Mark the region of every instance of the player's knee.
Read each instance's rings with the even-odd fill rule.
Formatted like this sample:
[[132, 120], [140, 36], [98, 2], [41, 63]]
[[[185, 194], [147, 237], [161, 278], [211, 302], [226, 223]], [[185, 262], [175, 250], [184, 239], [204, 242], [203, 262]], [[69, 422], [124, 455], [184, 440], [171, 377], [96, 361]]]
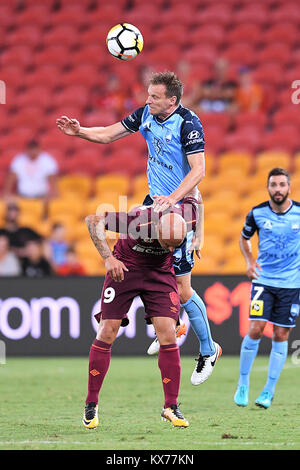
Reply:
[[191, 297], [193, 294], [193, 290], [190, 285], [181, 285], [179, 282], [178, 284], [178, 291], [180, 299], [180, 303], [183, 304], [187, 302]]
[[264, 328], [264, 322], [251, 322], [249, 331], [248, 335], [249, 333], [250, 338], [255, 339], [260, 339], [262, 336]]
[[289, 336], [289, 328], [279, 327], [274, 326], [272, 340], [276, 342], [280, 342], [287, 341]]
[[106, 322], [100, 323], [97, 336], [97, 339], [106, 343], [111, 344], [113, 343], [117, 335], [119, 329], [119, 325], [117, 325], [108, 321], [104, 321]]

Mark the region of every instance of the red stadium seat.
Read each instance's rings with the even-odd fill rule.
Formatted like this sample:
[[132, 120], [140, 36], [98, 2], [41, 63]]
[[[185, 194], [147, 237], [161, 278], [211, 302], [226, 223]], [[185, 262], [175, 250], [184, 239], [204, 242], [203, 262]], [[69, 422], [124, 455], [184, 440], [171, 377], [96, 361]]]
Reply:
[[168, 68], [175, 68], [180, 54], [180, 48], [178, 45], [170, 44], [166, 44], [149, 52], [148, 56], [148, 60], [150, 65], [159, 63], [164, 64], [164, 69]]
[[232, 63], [237, 64], [241, 66], [252, 66], [256, 64], [257, 56], [255, 48], [247, 42], [230, 45], [228, 48], [223, 51], [222, 56], [228, 60], [232, 65]]
[[298, 32], [297, 27], [294, 23], [291, 22], [287, 23], [281, 23], [271, 24], [270, 28], [262, 32], [261, 39], [263, 43], [268, 44], [274, 44], [279, 43], [291, 46], [297, 45], [297, 36]]
[[[194, 17], [195, 19], [196, 10], [192, 4], [189, 4], [189, 8], [186, 8], [186, 5], [183, 3], [179, 3], [175, 5], [170, 4], [169, 8], [162, 10], [158, 13], [158, 20], [159, 24], [164, 25], [163, 27], [167, 27], [168, 24], [183, 25], [188, 28], [195, 23]], [[186, 41], [186, 34], [184, 38]]]
[[276, 42], [278, 43], [273, 43], [263, 48], [257, 55], [257, 60], [258, 64], [276, 63], [284, 67], [290, 62], [290, 46], [286, 44], [280, 42]]
[[66, 7], [64, 7], [56, 12], [52, 13], [51, 18], [51, 23], [57, 25], [72, 25], [78, 28], [88, 24], [88, 17], [87, 12], [84, 5], [77, 3], [77, 5]]
[[232, 8], [228, 5], [227, 5], [222, 2], [218, 4], [209, 6], [204, 9], [200, 8], [194, 17], [195, 23], [200, 25], [205, 24], [211, 24], [209, 23], [217, 24], [225, 26], [229, 25], [232, 21], [233, 16], [232, 12]]
[[97, 45], [101, 44], [104, 42], [105, 44], [106, 37], [109, 30], [109, 29], [106, 24], [95, 24], [94, 26], [90, 27], [86, 30], [81, 32], [80, 37], [80, 42], [82, 46]]
[[271, 24], [278, 23], [293, 23], [297, 26], [300, 22], [300, 11], [298, 2], [293, 2], [287, 3], [289, 2], [284, 2], [272, 11], [270, 11], [269, 21]]
[[236, 122], [237, 126], [241, 127], [242, 126], [256, 126], [261, 129], [264, 129], [267, 123], [267, 116], [265, 112], [261, 111], [253, 111], [251, 112], [244, 112], [238, 113], [236, 120]]
[[194, 64], [201, 63], [204, 67], [206, 63], [209, 66], [214, 64], [218, 56], [218, 52], [216, 48], [217, 47], [204, 45], [203, 46], [196, 44], [196, 45], [187, 50], [184, 55], [185, 56], [185, 60], [191, 63], [191, 64], [196, 63]]
[[49, 94], [53, 89], [61, 84], [61, 69], [54, 64], [46, 64], [36, 68], [34, 70], [24, 74], [24, 83], [27, 88], [44, 87], [48, 89]]
[[245, 24], [254, 23], [262, 26], [266, 25], [269, 21], [269, 9], [263, 2], [259, 2], [253, 3], [252, 2], [248, 4], [245, 4], [242, 8], [235, 12], [232, 18], [235, 24]]
[[51, 12], [52, 4], [46, 2], [30, 5], [30, 7], [25, 9], [14, 16], [14, 22], [16, 27], [22, 28], [26, 25], [37, 25], [37, 24], [41, 27], [46, 27], [50, 25], [52, 21], [52, 17]]
[[95, 176], [100, 173], [100, 168], [99, 161], [95, 158], [90, 158], [87, 162], [87, 159], [77, 154], [77, 155], [70, 157], [66, 158], [63, 163], [62, 168], [62, 172], [66, 174], [82, 174], [91, 176]]
[[48, 47], [39, 52], [35, 54], [34, 58], [36, 66], [45, 65], [49, 65], [49, 64], [58, 66], [63, 67], [69, 64], [71, 59], [71, 54], [69, 48], [64, 45], [58, 45], [54, 46]]
[[[1, 67], [1, 73], [0, 71], [1, 79], [6, 83], [7, 88], [14, 89], [18, 89], [16, 88], [21, 87], [24, 85], [24, 81], [26, 78], [26, 74], [23, 69], [23, 67], [18, 64], [17, 63], [12, 61], [12, 63], [6, 65], [5, 67]], [[2, 64], [1, 59], [0, 57], [0, 64]]]
[[299, 137], [299, 131], [294, 128], [294, 126], [290, 126], [282, 126], [278, 127], [274, 130], [266, 134], [263, 139], [263, 147], [267, 150], [271, 149], [272, 150], [280, 150], [288, 152], [292, 154], [300, 150]]
[[98, 70], [99, 69], [92, 64], [83, 64], [65, 72], [61, 78], [61, 85], [65, 87], [76, 86], [84, 86], [87, 88], [89, 88], [97, 86], [103, 88], [106, 84], [106, 75]]
[[261, 65], [256, 68], [253, 72], [253, 80], [262, 85], [270, 85], [279, 86], [283, 83], [284, 71], [281, 65], [275, 62]]
[[56, 93], [51, 97], [53, 106], [60, 107], [71, 105], [75, 102], [77, 106], [86, 107], [89, 103], [88, 99], [89, 97], [89, 91], [83, 83], [82, 85], [71, 85]]
[[32, 50], [30, 46], [22, 45], [14, 46], [7, 49], [1, 54], [0, 59], [0, 66], [4, 69], [9, 66], [17, 64], [23, 67], [27, 67], [33, 64], [33, 57]]
[[226, 132], [225, 132], [224, 128], [216, 125], [212, 125], [204, 127], [205, 139], [205, 146], [206, 150], [210, 153], [217, 154], [224, 149], [224, 140], [226, 136]]
[[151, 46], [160, 48], [163, 45], [168, 44], [172, 44], [179, 45], [180, 47], [185, 45], [186, 41], [187, 30], [183, 24], [179, 25], [171, 22], [169, 25], [164, 26], [158, 30], [153, 38], [153, 42]]
[[253, 23], [246, 24], [242, 23], [243, 24], [237, 24], [231, 29], [227, 33], [225, 38], [224, 36], [224, 41], [228, 44], [235, 44], [242, 43], [257, 44], [260, 40], [262, 29], [259, 24]]
[[89, 64], [93, 63], [96, 67], [96, 65], [104, 67], [109, 60], [111, 63], [111, 56], [107, 51], [105, 43], [99, 43], [97, 44], [92, 44], [84, 45], [74, 52], [69, 59], [69, 63], [75, 66], [79, 64], [81, 65], [85, 64]]
[[23, 127], [29, 124], [33, 126], [33, 128], [37, 129], [41, 129], [43, 126], [43, 116], [44, 118], [43, 108], [37, 104], [28, 105], [30, 106], [21, 106], [17, 112], [11, 117], [10, 122], [10, 126], [14, 129], [20, 126]]
[[38, 106], [42, 109], [45, 109], [51, 106], [53, 98], [49, 92], [50, 91], [47, 87], [43, 85], [44, 86], [40, 86], [29, 88], [18, 94], [16, 103], [18, 106], [20, 108], [28, 106]]
[[300, 130], [300, 114], [297, 105], [292, 104], [291, 100], [290, 103], [285, 106], [281, 107], [273, 116], [272, 122], [275, 127], [280, 126], [290, 125], [293, 124], [299, 127], [299, 132]]
[[42, 44], [47, 47], [61, 45], [72, 47], [80, 41], [80, 37], [78, 33], [78, 30], [74, 24], [70, 23], [71, 24], [64, 24], [54, 27], [42, 35]]
[[24, 45], [24, 44], [33, 48], [40, 44], [41, 36], [41, 29], [39, 26], [30, 24], [19, 28], [10, 33], [6, 33], [5, 43], [10, 46], [15, 46]]
[[256, 153], [261, 146], [261, 136], [257, 133], [257, 129], [249, 128], [245, 126], [241, 129], [235, 132], [230, 133], [224, 137], [224, 147], [226, 151], [245, 151], [251, 153]]
[[9, 28], [14, 25], [15, 21], [15, 14], [14, 7], [11, 2], [6, 2], [4, 5], [3, 1], [0, 7], [0, 27], [3, 27], [4, 29]]
[[188, 46], [191, 44], [197, 44], [201, 45], [205, 44], [217, 48], [224, 42], [224, 37], [225, 35], [223, 26], [219, 24], [209, 24], [205, 25], [202, 25], [196, 28], [193, 28], [189, 33]]
[[202, 125], [203, 123], [204, 131], [205, 131], [207, 127], [216, 126], [222, 129], [223, 131], [227, 131], [228, 128], [231, 122], [231, 118], [229, 114], [227, 113], [205, 113], [201, 112], [199, 115]]

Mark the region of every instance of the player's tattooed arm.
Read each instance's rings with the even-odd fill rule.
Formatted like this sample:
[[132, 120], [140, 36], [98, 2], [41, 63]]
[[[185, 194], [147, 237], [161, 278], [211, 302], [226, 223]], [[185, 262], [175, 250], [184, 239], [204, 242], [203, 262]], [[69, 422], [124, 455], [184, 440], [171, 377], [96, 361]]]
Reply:
[[105, 229], [104, 215], [90, 215], [86, 217], [85, 221], [89, 231], [90, 236], [97, 250], [101, 256], [104, 260], [112, 255], [111, 251], [106, 240]]
[[92, 240], [97, 250], [103, 259], [105, 263], [105, 267], [107, 272], [115, 282], [122, 282], [124, 279], [124, 272], [128, 270], [124, 263], [114, 257], [108, 245], [106, 240], [105, 227], [105, 218], [104, 214], [102, 215], [93, 215], [87, 216], [85, 220]]

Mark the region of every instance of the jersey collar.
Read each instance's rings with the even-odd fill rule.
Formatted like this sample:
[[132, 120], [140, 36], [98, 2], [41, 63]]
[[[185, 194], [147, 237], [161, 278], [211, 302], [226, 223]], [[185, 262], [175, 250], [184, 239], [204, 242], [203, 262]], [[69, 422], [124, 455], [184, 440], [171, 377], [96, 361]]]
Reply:
[[268, 201], [269, 206], [272, 212], [279, 216], [280, 216], [284, 215], [290, 211], [293, 206], [293, 200], [290, 200], [290, 204], [288, 208], [283, 212], [277, 212], [273, 210], [271, 206], [270, 201]]

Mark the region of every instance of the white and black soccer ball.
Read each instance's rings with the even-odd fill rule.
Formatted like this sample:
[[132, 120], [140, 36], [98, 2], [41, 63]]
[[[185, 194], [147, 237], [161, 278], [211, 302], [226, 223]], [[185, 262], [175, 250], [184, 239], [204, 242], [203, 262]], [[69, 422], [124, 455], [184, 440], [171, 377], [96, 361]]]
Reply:
[[142, 50], [143, 46], [143, 38], [141, 33], [138, 28], [130, 24], [126, 23], [122, 23], [117, 25], [110, 29], [106, 39], [108, 51], [115, 57], [121, 60], [127, 61], [131, 60], [137, 56]]

